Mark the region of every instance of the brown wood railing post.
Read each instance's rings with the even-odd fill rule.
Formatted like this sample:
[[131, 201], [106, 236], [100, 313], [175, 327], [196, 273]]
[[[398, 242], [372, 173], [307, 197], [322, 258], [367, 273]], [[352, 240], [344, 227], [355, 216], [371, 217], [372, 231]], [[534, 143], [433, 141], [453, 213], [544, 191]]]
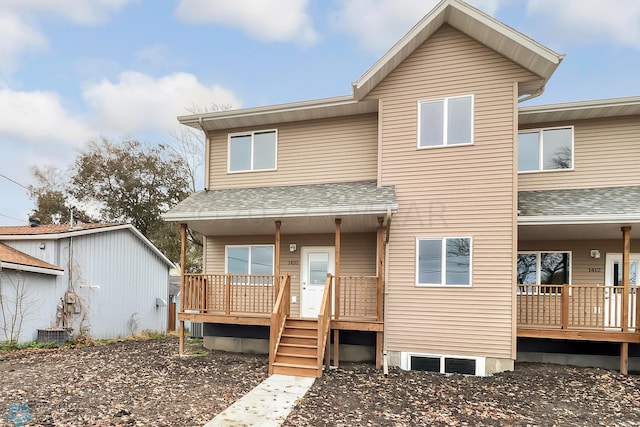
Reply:
[[227, 273], [226, 277], [225, 288], [225, 313], [226, 315], [230, 315], [231, 301], [231, 275]]
[[568, 329], [569, 323], [569, 312], [570, 308], [569, 299], [569, 284], [564, 284], [561, 291], [562, 293], [562, 298], [561, 321], [561, 329]]
[[[185, 280], [186, 258], [187, 224], [182, 223], [180, 227], [181, 244], [180, 261], [181, 276], [180, 281], [180, 313], [184, 312], [185, 300]], [[184, 354], [184, 346], [185, 336], [184, 320], [180, 319], [179, 328], [179, 353], [180, 355]]]
[[376, 304], [376, 315], [377, 321], [382, 321], [383, 315], [383, 278], [384, 264], [386, 261], [384, 258], [383, 231], [384, 217], [378, 217], [377, 240], [377, 254], [378, 254], [377, 271]]

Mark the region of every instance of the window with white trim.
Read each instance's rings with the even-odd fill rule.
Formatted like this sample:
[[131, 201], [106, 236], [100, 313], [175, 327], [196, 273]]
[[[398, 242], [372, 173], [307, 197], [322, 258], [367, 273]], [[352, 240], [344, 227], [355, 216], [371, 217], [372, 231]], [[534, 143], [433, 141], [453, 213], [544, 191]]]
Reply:
[[[517, 256], [517, 280], [519, 292], [534, 293], [560, 293], [561, 284], [571, 284], [571, 252], [567, 251], [531, 251], [529, 252], [519, 252]], [[523, 285], [551, 285], [549, 286], [521, 286]]]
[[473, 95], [466, 95], [418, 102], [418, 135], [417, 148], [426, 148], [453, 145], [473, 144], [473, 109], [474, 99]]
[[274, 245], [226, 245], [226, 273], [234, 274], [274, 275]]
[[228, 142], [228, 172], [241, 172], [258, 171], [275, 170], [277, 161], [277, 130], [262, 130], [249, 132], [230, 134]]
[[471, 260], [472, 242], [470, 237], [448, 237], [446, 238], [417, 238], [416, 249], [416, 285], [454, 285], [471, 286]]
[[518, 172], [544, 171], [568, 169], [573, 169], [573, 159], [574, 131], [573, 127], [563, 127], [561, 128], [551, 128], [527, 130], [520, 131], [518, 137]]

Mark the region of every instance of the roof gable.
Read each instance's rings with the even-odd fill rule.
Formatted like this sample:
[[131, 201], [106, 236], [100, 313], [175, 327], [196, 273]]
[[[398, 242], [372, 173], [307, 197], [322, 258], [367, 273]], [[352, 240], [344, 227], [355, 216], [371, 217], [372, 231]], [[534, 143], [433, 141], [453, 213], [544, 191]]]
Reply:
[[400, 64], [437, 31], [445, 23], [486, 46], [540, 77], [540, 79], [520, 85], [520, 94], [531, 94], [541, 90], [564, 57], [536, 42], [532, 39], [459, 0], [443, 0], [415, 26], [352, 85], [354, 99], [362, 99]]
[[51, 225], [25, 226], [0, 226], [0, 240], [33, 240], [37, 239], [44, 240], [57, 240], [67, 238], [120, 230], [128, 230], [138, 238], [170, 268], [176, 267], [161, 251], [138, 230], [132, 224], [102, 223], [84, 223], [71, 227], [67, 224]]

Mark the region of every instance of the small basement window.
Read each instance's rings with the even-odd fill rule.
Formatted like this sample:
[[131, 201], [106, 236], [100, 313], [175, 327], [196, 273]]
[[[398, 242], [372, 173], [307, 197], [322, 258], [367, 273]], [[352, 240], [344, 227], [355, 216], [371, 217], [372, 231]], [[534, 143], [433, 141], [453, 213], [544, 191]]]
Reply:
[[409, 353], [403, 352], [401, 355], [401, 368], [407, 370], [435, 372], [447, 374], [458, 374], [482, 376], [486, 375], [486, 370], [485, 368], [486, 362], [484, 357], [453, 356], [451, 355], [436, 355]]

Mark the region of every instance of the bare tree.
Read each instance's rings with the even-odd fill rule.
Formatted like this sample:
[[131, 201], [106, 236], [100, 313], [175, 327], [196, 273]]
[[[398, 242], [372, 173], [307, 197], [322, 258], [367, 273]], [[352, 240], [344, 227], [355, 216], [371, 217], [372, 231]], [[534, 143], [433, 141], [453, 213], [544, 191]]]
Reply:
[[22, 334], [24, 321], [36, 304], [34, 291], [28, 286], [24, 277], [17, 271], [14, 280], [7, 274], [0, 270], [0, 314], [2, 317], [2, 324], [0, 328], [3, 334], [4, 340], [11, 345], [18, 343]]

